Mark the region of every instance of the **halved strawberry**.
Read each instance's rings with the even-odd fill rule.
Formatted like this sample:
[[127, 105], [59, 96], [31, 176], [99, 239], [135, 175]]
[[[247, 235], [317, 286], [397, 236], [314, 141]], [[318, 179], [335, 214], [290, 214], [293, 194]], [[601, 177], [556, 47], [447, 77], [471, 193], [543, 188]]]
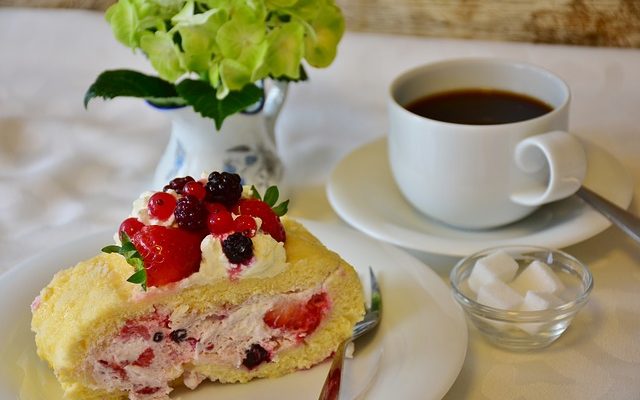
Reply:
[[270, 235], [276, 240], [280, 242], [285, 242], [286, 238], [286, 234], [279, 217], [267, 203], [261, 200], [255, 198], [241, 199], [233, 212], [240, 215], [249, 215], [253, 217], [260, 218], [262, 221], [261, 230]]
[[328, 295], [324, 292], [313, 295], [308, 301], [296, 302], [292, 302], [284, 301], [277, 304], [264, 315], [263, 320], [266, 325], [275, 329], [282, 329], [287, 331], [296, 333], [298, 338], [303, 338], [312, 333], [318, 326], [330, 307]]
[[182, 229], [172, 228], [156, 225], [145, 226], [132, 237], [131, 241], [142, 258], [147, 277], [146, 286], [160, 286], [183, 279], [198, 271], [201, 259], [200, 242], [200, 235]]

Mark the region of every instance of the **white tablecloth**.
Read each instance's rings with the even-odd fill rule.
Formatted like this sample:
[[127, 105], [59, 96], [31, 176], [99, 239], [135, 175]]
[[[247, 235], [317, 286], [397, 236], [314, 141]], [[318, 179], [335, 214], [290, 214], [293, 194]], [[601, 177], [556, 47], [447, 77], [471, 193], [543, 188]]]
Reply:
[[[101, 70], [124, 67], [151, 72], [148, 62], [116, 42], [101, 14], [83, 11], [0, 9], [0, 274], [29, 256], [106, 228], [115, 229], [137, 194], [149, 186], [152, 172], [168, 138], [170, 124], [140, 101], [125, 99], [106, 102], [94, 101], [86, 112], [81, 104], [85, 90]], [[634, 178], [636, 199], [640, 191], [640, 51], [632, 50], [437, 39], [348, 33], [341, 44], [336, 62], [326, 70], [309, 70], [310, 82], [294, 84], [278, 126], [279, 148], [288, 169], [293, 216], [342, 224], [327, 202], [324, 189], [328, 174], [338, 160], [362, 144], [385, 134], [386, 124], [385, 102], [389, 83], [400, 71], [431, 61], [464, 56], [492, 56], [512, 58], [544, 66], [566, 79], [573, 92], [571, 123], [573, 132], [605, 148], [626, 166]], [[502, 351], [486, 343], [472, 327], [466, 363], [445, 399], [640, 399], [640, 247], [612, 227], [600, 235], [566, 250], [590, 265], [596, 281], [591, 300], [561, 340], [542, 352], [520, 354]], [[453, 259], [425, 254], [416, 254], [446, 278]], [[635, 200], [630, 209], [640, 215], [640, 204]]]

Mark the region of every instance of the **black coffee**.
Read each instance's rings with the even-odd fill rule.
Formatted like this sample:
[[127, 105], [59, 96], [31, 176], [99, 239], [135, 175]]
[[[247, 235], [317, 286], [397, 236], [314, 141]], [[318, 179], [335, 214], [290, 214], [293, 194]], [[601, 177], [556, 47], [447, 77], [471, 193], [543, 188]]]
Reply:
[[432, 119], [445, 122], [472, 125], [486, 125], [511, 123], [531, 119], [545, 114], [552, 111], [552, 107], [538, 99], [525, 95], [500, 90], [484, 89], [464, 89], [435, 94], [423, 97], [408, 104], [404, 107], [413, 113]]

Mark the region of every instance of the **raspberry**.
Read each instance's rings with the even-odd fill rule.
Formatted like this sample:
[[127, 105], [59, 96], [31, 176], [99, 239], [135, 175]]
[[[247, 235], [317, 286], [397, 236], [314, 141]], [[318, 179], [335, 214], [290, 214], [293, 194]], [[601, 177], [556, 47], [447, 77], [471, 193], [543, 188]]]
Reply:
[[174, 196], [168, 193], [164, 192], [157, 192], [151, 196], [149, 200], [148, 205], [149, 214], [153, 217], [159, 220], [163, 221], [167, 219], [173, 214], [176, 207], [176, 200]]
[[263, 362], [269, 362], [271, 359], [270, 355], [268, 351], [258, 344], [254, 344], [245, 352], [245, 357], [242, 363], [247, 369], [252, 370]]
[[171, 189], [175, 191], [180, 194], [182, 191], [186, 183], [191, 182], [195, 181], [193, 180], [195, 179], [190, 176], [185, 176], [187, 177], [182, 177], [176, 178], [170, 181], [169, 185], [164, 186], [163, 191], [167, 192], [167, 190]]
[[178, 199], [174, 212], [176, 221], [179, 227], [187, 230], [194, 231], [200, 230], [205, 227], [206, 210], [200, 201], [196, 198], [192, 196], [186, 196]]
[[224, 204], [227, 208], [231, 208], [240, 198], [242, 193], [241, 177], [237, 174], [222, 172], [212, 172], [209, 176], [206, 186], [207, 194], [207, 200], [211, 202], [216, 202]]
[[253, 244], [250, 238], [246, 237], [241, 232], [236, 232], [226, 238], [222, 243], [222, 248], [229, 261], [234, 264], [238, 264], [245, 263], [253, 257]]

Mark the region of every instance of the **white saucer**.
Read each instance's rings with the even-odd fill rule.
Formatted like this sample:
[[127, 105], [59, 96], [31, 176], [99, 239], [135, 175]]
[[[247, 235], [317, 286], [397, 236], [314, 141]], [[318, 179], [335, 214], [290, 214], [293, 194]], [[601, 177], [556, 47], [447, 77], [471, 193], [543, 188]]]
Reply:
[[[348, 155], [335, 167], [329, 179], [327, 192], [330, 203], [339, 216], [354, 227], [378, 239], [409, 249], [451, 256], [464, 256], [488, 247], [510, 244], [536, 245], [554, 248], [562, 248], [590, 238], [610, 226], [610, 222], [575, 196], [542, 207], [521, 221], [503, 227], [487, 230], [460, 230], [442, 224], [425, 216], [411, 206], [400, 193], [392, 177], [388, 162], [386, 137], [367, 144]], [[584, 141], [588, 162], [588, 169], [584, 185], [625, 209], [629, 206], [633, 195], [633, 180], [627, 171], [613, 156], [594, 144]]]

